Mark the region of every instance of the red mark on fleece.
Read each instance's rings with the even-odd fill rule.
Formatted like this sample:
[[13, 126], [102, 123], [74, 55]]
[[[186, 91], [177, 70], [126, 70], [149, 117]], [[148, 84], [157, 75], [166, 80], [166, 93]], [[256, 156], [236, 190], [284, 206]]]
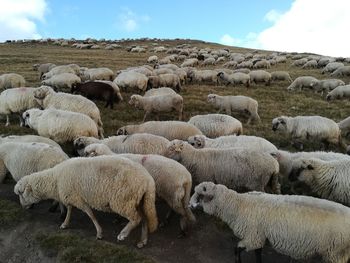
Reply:
[[141, 164], [144, 165], [145, 162], [148, 158], [148, 156], [144, 156], [141, 160]]
[[27, 88], [26, 87], [22, 87], [17, 89], [19, 90], [18, 91], [23, 93], [27, 91]]

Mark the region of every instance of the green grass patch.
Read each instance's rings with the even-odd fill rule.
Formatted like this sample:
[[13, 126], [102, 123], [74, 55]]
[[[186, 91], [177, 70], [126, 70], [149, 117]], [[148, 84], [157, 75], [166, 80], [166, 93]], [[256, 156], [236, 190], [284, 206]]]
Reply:
[[52, 234], [39, 234], [36, 238], [40, 246], [45, 251], [58, 256], [58, 262], [87, 262], [85, 263], [102, 262], [106, 263], [109, 262], [128, 263], [132, 262], [149, 263], [154, 262], [153, 260], [145, 256], [122, 245], [118, 245], [104, 241], [98, 241], [81, 237], [75, 234], [69, 233], [56, 233]]
[[0, 227], [3, 227], [12, 226], [20, 222], [20, 221], [24, 220], [26, 213], [21, 206], [17, 203], [11, 201], [5, 200], [0, 199]]

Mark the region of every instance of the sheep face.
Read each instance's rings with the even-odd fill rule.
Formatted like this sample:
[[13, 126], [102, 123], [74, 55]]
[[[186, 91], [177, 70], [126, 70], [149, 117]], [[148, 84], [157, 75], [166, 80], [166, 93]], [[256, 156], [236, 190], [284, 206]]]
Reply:
[[224, 72], [219, 72], [217, 75], [217, 77], [222, 78], [224, 74]]
[[119, 135], [128, 135], [128, 133], [125, 127], [122, 127], [118, 129], [116, 133], [117, 137]]
[[184, 148], [184, 146], [185, 142], [180, 140], [174, 140], [169, 143], [165, 153], [165, 156], [172, 159], [177, 161], [181, 161], [181, 154]]
[[204, 148], [205, 144], [205, 140], [204, 136], [198, 135], [194, 136], [190, 136], [187, 141], [191, 145], [195, 148]]
[[22, 116], [24, 124], [25, 127], [29, 128], [33, 128], [35, 129], [37, 121], [37, 118], [42, 114], [42, 110], [36, 109], [30, 109], [32, 110], [28, 110], [23, 113]]
[[45, 99], [45, 98], [49, 93], [54, 92], [52, 88], [47, 86], [43, 86], [38, 88], [34, 91], [34, 98], [38, 100], [42, 100]]
[[287, 123], [286, 122], [285, 118], [281, 117], [279, 117], [272, 120], [272, 129], [273, 131], [282, 130], [286, 130]]
[[136, 107], [134, 108], [140, 109], [140, 101], [139, 101], [141, 97], [140, 95], [133, 95], [131, 97], [130, 96], [129, 105], [133, 105]]
[[31, 185], [26, 181], [28, 180], [20, 180], [15, 186], [14, 191], [16, 195], [19, 195], [21, 205], [26, 209], [30, 208], [32, 204], [38, 203], [40, 200], [39, 198], [34, 195]]
[[204, 211], [209, 214], [214, 214], [214, 209], [215, 205], [212, 204], [213, 199], [215, 198], [215, 194], [217, 186], [214, 183], [210, 182], [203, 182], [196, 186], [194, 190], [194, 194], [192, 196], [190, 200], [190, 207], [193, 208], [203, 208]]
[[207, 100], [208, 102], [213, 104], [216, 103], [216, 99], [217, 95], [215, 94], [210, 94], [207, 96]]
[[106, 145], [102, 144], [91, 144], [87, 146], [86, 146], [84, 150], [83, 156], [87, 157], [91, 157], [105, 155], [111, 150]]
[[293, 182], [294, 181], [298, 181], [306, 183], [308, 185], [312, 184], [314, 178], [313, 177], [315, 166], [315, 165], [312, 160], [297, 160], [293, 162], [293, 168], [290, 174], [289, 175], [289, 180]]
[[73, 142], [74, 149], [79, 150], [81, 150], [85, 148], [87, 144], [87, 141], [85, 137], [80, 137], [76, 139]]

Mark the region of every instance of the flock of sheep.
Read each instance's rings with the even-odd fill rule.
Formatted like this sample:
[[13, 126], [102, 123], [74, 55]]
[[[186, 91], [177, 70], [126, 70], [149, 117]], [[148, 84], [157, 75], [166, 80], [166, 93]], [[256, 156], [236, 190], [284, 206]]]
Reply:
[[[350, 183], [349, 177], [350, 156], [340, 153], [322, 151], [312, 152], [291, 152], [280, 150], [265, 138], [244, 135], [244, 124], [234, 117], [236, 113], [246, 116], [247, 123], [261, 124], [257, 100], [246, 96], [223, 96], [208, 93], [207, 101], [218, 113], [192, 116], [187, 122], [183, 121], [184, 98], [179, 94], [192, 83], [217, 86], [242, 85], [248, 88], [263, 83], [268, 86], [272, 82], [287, 83], [288, 91], [310, 89], [320, 93], [327, 92], [326, 100], [350, 98], [350, 85], [346, 85], [342, 78], [350, 75], [350, 59], [287, 53], [234, 53], [226, 49], [199, 48], [184, 44], [173, 48], [155, 47], [153, 53], [167, 53], [161, 58], [153, 54], [144, 66], [137, 66], [114, 72], [108, 68], [85, 68], [75, 64], [57, 65], [50, 63], [34, 65], [43, 86], [35, 88], [25, 87], [25, 78], [15, 73], [0, 75], [0, 114], [6, 115], [8, 126], [11, 113], [19, 115], [21, 125], [35, 130], [38, 135], [9, 136], [0, 138], [0, 182], [9, 171], [16, 183], [14, 191], [19, 197], [22, 206], [27, 208], [42, 200], [54, 200], [53, 210], [58, 204], [65, 219], [60, 228], [68, 228], [73, 206], [84, 211], [94, 223], [97, 238], [103, 238], [102, 229], [91, 209], [116, 213], [129, 220], [116, 238], [123, 241], [135, 227], [142, 223], [142, 232], [137, 246], [141, 248], [147, 244], [148, 235], [157, 229], [158, 221], [155, 203], [156, 196], [164, 200], [172, 210], [179, 214], [181, 231], [184, 236], [197, 220], [190, 208], [202, 207], [205, 213], [219, 217], [228, 224], [240, 241], [235, 249], [236, 262], [241, 262], [241, 250], [255, 250], [258, 261], [261, 257], [261, 250], [267, 243], [277, 251], [296, 259], [305, 259], [319, 254], [326, 262], [347, 263], [350, 259]], [[298, 150], [302, 150], [304, 141], [316, 141], [323, 150], [332, 144], [345, 151], [344, 137], [350, 132], [350, 118], [337, 123], [323, 116], [277, 116], [272, 121], [272, 130], [286, 133]], [[134, 108], [145, 111], [142, 123], [118, 127], [115, 136], [105, 137], [100, 110], [92, 100], [104, 100], [107, 107], [123, 100], [122, 91], [135, 91], [128, 103]], [[329, 74], [332, 78], [319, 80], [311, 76], [300, 76], [293, 81], [289, 73], [285, 71], [267, 72], [278, 63], [285, 63], [294, 60], [292, 66], [304, 68], [319, 68], [322, 74]], [[294, 188], [301, 184], [309, 187], [318, 198], [307, 196], [310, 192], [292, 195], [281, 195], [281, 186], [291, 183]], [[175, 112], [179, 120], [158, 121], [145, 121], [166, 112]], [[70, 158], [59, 146], [71, 142], [80, 157]], [[146, 47], [134, 46], [129, 51], [144, 52]], [[215, 69], [202, 69], [218, 64], [223, 67]]]

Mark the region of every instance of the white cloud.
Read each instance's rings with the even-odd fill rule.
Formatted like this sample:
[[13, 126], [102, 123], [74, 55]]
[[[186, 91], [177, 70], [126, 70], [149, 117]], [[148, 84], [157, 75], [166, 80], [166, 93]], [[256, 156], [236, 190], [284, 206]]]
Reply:
[[257, 38], [257, 42], [260, 43], [262, 48], [271, 50], [286, 51], [309, 52], [335, 56], [350, 56], [350, 49], [348, 43], [350, 39], [348, 35], [350, 22], [350, 16], [347, 14], [350, 9], [350, 1], [346, 0], [295, 0], [290, 9], [286, 13], [282, 14], [275, 20], [273, 25], [260, 33]]
[[220, 40], [220, 43], [226, 45], [233, 46], [238, 45], [240, 41], [239, 40], [232, 37], [228, 34], [226, 34], [222, 36]]
[[269, 11], [263, 19], [273, 23], [273, 25], [257, 34], [249, 33], [244, 39], [234, 39], [233, 44], [239, 46], [279, 51], [298, 52], [307, 52], [325, 55], [334, 56], [350, 57], [350, 49], [348, 43], [350, 39], [348, 35], [350, 22], [350, 16], [347, 14], [350, 9], [350, 0], [294, 0], [293, 4], [287, 12], [281, 13], [275, 10]]
[[220, 39], [220, 43], [224, 45], [235, 46], [244, 47], [257, 48], [261, 48], [261, 46], [257, 41], [258, 34], [257, 36], [257, 34], [253, 32], [249, 32], [245, 37], [241, 39], [239, 38], [235, 38], [228, 34], [224, 34]]
[[0, 0], [0, 42], [9, 39], [39, 38], [41, 37], [38, 32], [36, 22], [44, 22], [44, 18], [47, 8], [47, 4], [45, 0]]
[[122, 14], [119, 15], [119, 22], [118, 24], [121, 29], [128, 32], [132, 32], [138, 29], [140, 24], [140, 23], [144, 23], [150, 21], [150, 17], [147, 15], [139, 15], [135, 13], [128, 8], [124, 8]]

